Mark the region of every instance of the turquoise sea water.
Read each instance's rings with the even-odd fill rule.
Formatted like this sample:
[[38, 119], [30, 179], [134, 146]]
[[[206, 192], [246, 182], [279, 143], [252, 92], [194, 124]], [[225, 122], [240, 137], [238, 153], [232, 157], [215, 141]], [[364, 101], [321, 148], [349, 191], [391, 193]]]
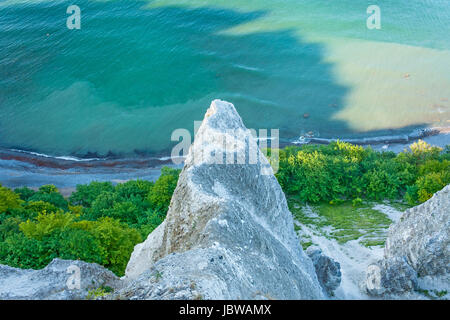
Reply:
[[[0, 0], [0, 147], [28, 150], [57, 156], [66, 155], [109, 154], [167, 153], [171, 145], [171, 132], [178, 128], [194, 129], [193, 120], [201, 120], [212, 99], [219, 98], [233, 102], [249, 128], [279, 128], [282, 140], [291, 140], [309, 132], [324, 138], [374, 136], [407, 132], [417, 127], [450, 126], [450, 2], [446, 0], [376, 0], [381, 10], [381, 30], [370, 30], [366, 28], [367, 8], [374, 1], [356, 0], [256, 0], [54, 1], [20, 1]], [[81, 8], [81, 30], [68, 30], [66, 8], [74, 3]]]

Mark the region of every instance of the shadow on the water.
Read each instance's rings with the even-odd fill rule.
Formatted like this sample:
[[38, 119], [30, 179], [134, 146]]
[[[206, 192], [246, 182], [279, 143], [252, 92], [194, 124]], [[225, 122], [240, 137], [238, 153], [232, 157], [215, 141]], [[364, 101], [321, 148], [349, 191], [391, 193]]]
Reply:
[[[340, 83], [333, 74], [333, 65], [325, 61], [326, 51], [321, 45], [304, 41], [293, 29], [245, 34], [226, 32], [231, 29], [263, 17], [267, 13], [260, 11], [243, 13], [227, 9], [166, 7], [146, 8], [148, 1], [120, 1], [102, 2], [78, 1], [77, 5], [83, 9], [82, 30], [74, 31], [64, 29], [66, 2], [44, 5], [27, 6], [26, 10], [34, 10], [27, 23], [37, 23], [44, 10], [46, 16], [62, 16], [57, 22], [45, 28], [51, 35], [35, 52], [45, 58], [45, 63], [32, 76], [23, 68], [27, 77], [53, 78], [52, 90], [63, 90], [75, 82], [88, 83], [93, 87], [100, 100], [113, 103], [128, 114], [122, 119], [116, 115], [105, 114], [91, 118], [96, 120], [95, 126], [105, 127], [102, 137], [98, 137], [89, 130], [80, 128], [86, 114], [70, 112], [70, 116], [57, 118], [65, 122], [65, 130], [73, 123], [78, 123], [78, 129], [73, 129], [72, 153], [82, 157], [88, 153], [103, 156], [95, 150], [87, 150], [82, 144], [87, 141], [101, 143], [118, 139], [129, 139], [128, 146], [138, 142], [135, 152], [162, 152], [170, 149], [170, 134], [175, 128], [183, 127], [192, 130], [194, 120], [201, 120], [211, 98], [219, 98], [233, 102], [249, 128], [279, 128], [282, 141], [297, 138], [300, 134], [310, 133], [324, 137], [334, 137], [336, 132], [347, 134], [354, 133], [346, 122], [332, 119], [334, 115], [344, 107], [344, 99], [351, 89]], [[59, 137], [50, 120], [45, 119], [29, 134]], [[178, 105], [182, 109], [193, 101], [198, 105], [179, 111], [175, 120], [165, 114], [165, 106]], [[151, 138], [156, 131], [167, 139], [166, 148], [153, 148]], [[30, 62], [18, 60], [6, 68], [13, 68], [17, 73]], [[122, 150], [112, 145], [108, 148], [115, 154], [126, 153], [134, 150]], [[130, 121], [125, 125], [114, 125], [121, 121]], [[37, 36], [26, 33], [27, 40]], [[9, 8], [11, 15], [14, 20], [14, 8]], [[158, 108], [161, 118], [153, 113]], [[141, 142], [143, 137], [148, 137], [146, 142]], [[154, 118], [144, 119], [151, 114]], [[0, 128], [0, 140], [3, 133]]]

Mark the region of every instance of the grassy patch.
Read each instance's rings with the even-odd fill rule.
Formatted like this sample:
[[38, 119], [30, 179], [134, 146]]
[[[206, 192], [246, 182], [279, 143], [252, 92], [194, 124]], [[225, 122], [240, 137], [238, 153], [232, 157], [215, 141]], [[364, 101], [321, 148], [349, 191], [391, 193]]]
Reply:
[[386, 204], [401, 212], [403, 212], [408, 209], [414, 206], [408, 204], [404, 202], [398, 201], [391, 201]]
[[301, 241], [301, 243], [303, 250], [305, 250], [306, 251], [312, 244], [313, 246], [313, 242], [311, 241]]
[[[368, 247], [384, 245], [386, 230], [392, 222], [385, 214], [371, 208], [368, 203], [355, 207], [349, 202], [338, 204], [322, 204], [311, 206], [308, 208], [301, 204], [299, 200], [291, 196], [288, 200], [289, 207], [295, 219], [302, 224], [312, 227], [317, 231], [328, 238], [337, 240], [340, 244], [353, 240], [360, 240], [360, 243]], [[311, 245], [309, 238], [305, 243], [302, 243], [303, 247]], [[299, 230], [298, 226], [295, 230]]]
[[101, 286], [100, 288], [94, 289], [88, 291], [88, 295], [86, 297], [87, 300], [95, 300], [99, 298], [103, 297], [113, 292], [114, 291], [111, 287], [107, 286]]
[[439, 299], [445, 296], [448, 292], [445, 290], [441, 291], [435, 290], [430, 290], [418, 289], [417, 292], [431, 299]]
[[441, 291], [437, 291], [436, 294], [439, 298], [444, 297], [446, 295], [447, 295], [448, 292], [445, 290]]
[[385, 244], [385, 240], [362, 240], [361, 243], [362, 244], [367, 247], [380, 246], [384, 246]]

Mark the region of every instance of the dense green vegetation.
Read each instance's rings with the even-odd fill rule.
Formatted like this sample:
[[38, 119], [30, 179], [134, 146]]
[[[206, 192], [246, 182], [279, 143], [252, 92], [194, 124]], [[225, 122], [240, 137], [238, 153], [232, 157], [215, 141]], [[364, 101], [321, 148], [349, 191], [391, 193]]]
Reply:
[[46, 266], [53, 258], [78, 259], [88, 262], [95, 262], [108, 268], [119, 275], [123, 275], [127, 263], [135, 245], [145, 239], [147, 235], [163, 221], [167, 212], [171, 197], [178, 180], [179, 170], [163, 168], [161, 176], [155, 183], [141, 180], [137, 180], [115, 185], [108, 182], [93, 182], [87, 185], [79, 185], [69, 199], [65, 199], [53, 185], [41, 186], [37, 192], [27, 188], [13, 190], [0, 186], [0, 264], [6, 264], [14, 267], [40, 269]]
[[[0, 263], [15, 267], [36, 269], [45, 267], [53, 258], [76, 259], [98, 263], [122, 276], [135, 244], [142, 242], [164, 219], [178, 179], [179, 170], [163, 168], [161, 176], [155, 183], [137, 180], [115, 185], [108, 182], [93, 182], [87, 185], [78, 185], [75, 192], [66, 200], [53, 185], [42, 186], [37, 192], [26, 187], [13, 190], [0, 186]], [[362, 244], [369, 246], [384, 244], [384, 232], [391, 222], [386, 215], [372, 208], [373, 203], [390, 199], [390, 205], [401, 210], [425, 201], [450, 182], [450, 147], [443, 150], [420, 141], [411, 145], [410, 149], [398, 154], [391, 152], [380, 152], [338, 141], [325, 146], [309, 145], [298, 147], [288, 147], [280, 151], [280, 160], [277, 178], [287, 196], [290, 209], [298, 222], [315, 228], [319, 233], [342, 243], [350, 240], [359, 239]], [[303, 244], [306, 248], [311, 242], [308, 235], [302, 235]], [[313, 214], [304, 211], [307, 204], [312, 208]]]
[[328, 145], [307, 145], [299, 147], [290, 147], [280, 150], [280, 160], [277, 178], [286, 194], [290, 210], [298, 224], [295, 229], [301, 233], [301, 242], [305, 249], [312, 244], [311, 235], [302, 231], [301, 225], [307, 226], [310, 232], [342, 243], [355, 240], [367, 247], [384, 245], [387, 229], [392, 222], [385, 214], [376, 209], [375, 205], [382, 202], [397, 210], [401, 211], [425, 201], [450, 182], [450, 150], [448, 146], [445, 150], [429, 145], [422, 141], [412, 144], [409, 149], [397, 154], [390, 152], [378, 152], [371, 149], [337, 141]]
[[426, 201], [435, 193], [450, 183], [450, 147], [443, 150], [420, 141], [412, 144], [409, 150], [396, 154], [392, 152], [378, 152], [371, 149], [337, 141], [324, 146], [308, 145], [300, 147], [288, 147], [280, 151], [280, 157], [279, 170], [276, 176], [286, 194], [296, 196], [300, 200], [307, 203], [340, 203], [344, 201], [352, 201], [355, 205], [365, 200], [404, 199], [408, 204], [413, 205]]

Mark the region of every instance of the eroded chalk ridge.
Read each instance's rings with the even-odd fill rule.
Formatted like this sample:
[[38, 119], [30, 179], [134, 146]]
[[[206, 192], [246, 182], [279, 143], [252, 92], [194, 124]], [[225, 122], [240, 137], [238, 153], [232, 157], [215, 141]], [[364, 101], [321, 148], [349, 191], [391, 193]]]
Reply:
[[119, 278], [110, 271], [95, 263], [88, 263], [77, 260], [70, 260], [54, 259], [50, 264], [41, 270], [23, 269], [0, 265], [0, 300], [75, 300], [88, 298], [90, 292], [99, 288], [111, 288], [111, 290], [115, 290], [119, 289], [122, 283]]
[[450, 184], [442, 190], [436, 193], [431, 199], [424, 203], [408, 210], [402, 215], [399, 221], [391, 226], [388, 233], [383, 259], [368, 267], [366, 281], [363, 287], [370, 295], [387, 298], [405, 294], [424, 293], [431, 297], [448, 297], [450, 289]]
[[[293, 220], [284, 195], [265, 156], [260, 152], [256, 140], [245, 126], [233, 105], [224, 101], [214, 100], [208, 110], [191, 147], [182, 171], [165, 220], [144, 242], [136, 246], [127, 267], [125, 279], [127, 286], [116, 293], [115, 297], [130, 299], [322, 299], [326, 297], [325, 292], [320, 285], [311, 259], [303, 252], [293, 226]], [[236, 159], [244, 154], [245, 162]], [[227, 160], [234, 157], [234, 161]]]

